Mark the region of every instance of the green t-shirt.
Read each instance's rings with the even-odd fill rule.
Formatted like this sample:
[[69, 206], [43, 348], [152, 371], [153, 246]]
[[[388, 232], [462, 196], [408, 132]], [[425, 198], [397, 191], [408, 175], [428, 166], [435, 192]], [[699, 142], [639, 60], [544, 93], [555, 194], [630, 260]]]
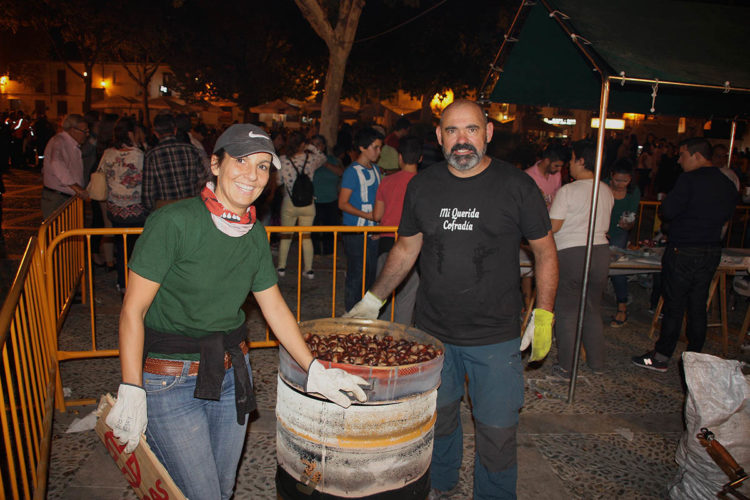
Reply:
[[[247, 234], [240, 237], [227, 236], [216, 228], [202, 200], [196, 197], [168, 205], [156, 211], [147, 219], [143, 233], [137, 241], [129, 268], [142, 277], [161, 284], [145, 318], [145, 325], [156, 330], [197, 338], [213, 332], [229, 332], [240, 326], [246, 318], [241, 308], [249, 293], [266, 290], [278, 282], [265, 229], [257, 222]], [[197, 355], [188, 358], [198, 359]]]
[[620, 218], [625, 211], [633, 212], [637, 215], [639, 211], [640, 195], [640, 189], [634, 185], [632, 191], [626, 194], [624, 198], [619, 200], [615, 199], [614, 205], [611, 213], [609, 233], [611, 240], [626, 232], [618, 226]]

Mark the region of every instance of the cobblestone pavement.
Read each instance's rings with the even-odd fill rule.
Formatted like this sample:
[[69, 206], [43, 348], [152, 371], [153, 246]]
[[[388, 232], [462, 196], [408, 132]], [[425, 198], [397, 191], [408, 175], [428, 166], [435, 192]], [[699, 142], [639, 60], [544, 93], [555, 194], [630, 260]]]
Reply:
[[[682, 427], [684, 397], [675, 360], [664, 375], [633, 367], [629, 357], [649, 350], [654, 342], [648, 339], [648, 291], [633, 281], [629, 323], [619, 330], [605, 326], [608, 363], [607, 373], [595, 375], [583, 365], [578, 377], [575, 402], [566, 404], [568, 384], [550, 370], [556, 358], [555, 346], [543, 365], [525, 369], [525, 405], [521, 413], [518, 441], [519, 480], [518, 497], [524, 499], [663, 498], [678, 469], [673, 458]], [[71, 422], [92, 412], [94, 406], [74, 407], [55, 415], [48, 492], [49, 499], [102, 499], [137, 498], [117, 469], [94, 432], [65, 433]], [[270, 348], [253, 350], [251, 356], [259, 410], [257, 419], [251, 423], [239, 471], [235, 499], [275, 499], [275, 405], [278, 350]], [[12, 276], [28, 237], [35, 233], [41, 219], [38, 209], [40, 175], [34, 171], [12, 171], [5, 176], [6, 188], [3, 226], [7, 257], [2, 262], [3, 278]], [[97, 398], [105, 392], [116, 393], [119, 377], [118, 359], [67, 361], [61, 364], [62, 382], [74, 398]], [[120, 299], [115, 287], [115, 273], [95, 269], [95, 318], [98, 348], [115, 348]], [[302, 320], [331, 316], [332, 259], [315, 256], [315, 280], [302, 280], [301, 316]], [[74, 304], [58, 340], [62, 349], [86, 349], [90, 344], [90, 319], [88, 305]], [[474, 432], [469, 409], [462, 405], [465, 450], [456, 499], [471, 499], [474, 447]], [[279, 285], [292, 310], [296, 310], [296, 269], [293, 262]], [[246, 306], [252, 338], [261, 338], [265, 330], [254, 304], [249, 300]], [[718, 329], [711, 329], [705, 351], [716, 355], [720, 351]], [[606, 295], [602, 315], [607, 326], [615, 308], [613, 297]], [[336, 273], [338, 302], [343, 298], [343, 261], [340, 257]], [[729, 324], [738, 329], [746, 306], [741, 298]], [[748, 359], [748, 355], [733, 350], [728, 357]], [[289, 259], [296, 262], [296, 243]], [[343, 307], [339, 302], [336, 313], [341, 314]], [[685, 347], [681, 342], [677, 354]]]

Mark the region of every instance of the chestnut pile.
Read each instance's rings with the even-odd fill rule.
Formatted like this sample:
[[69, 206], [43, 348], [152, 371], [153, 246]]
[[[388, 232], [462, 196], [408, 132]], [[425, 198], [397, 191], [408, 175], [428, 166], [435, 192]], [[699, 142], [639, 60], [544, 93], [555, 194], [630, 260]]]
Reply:
[[321, 335], [306, 333], [304, 338], [314, 357], [320, 360], [357, 365], [370, 366], [397, 366], [428, 361], [442, 354], [443, 350], [430, 344], [423, 344], [403, 339], [398, 340], [389, 335], [382, 336], [353, 333], [348, 334]]

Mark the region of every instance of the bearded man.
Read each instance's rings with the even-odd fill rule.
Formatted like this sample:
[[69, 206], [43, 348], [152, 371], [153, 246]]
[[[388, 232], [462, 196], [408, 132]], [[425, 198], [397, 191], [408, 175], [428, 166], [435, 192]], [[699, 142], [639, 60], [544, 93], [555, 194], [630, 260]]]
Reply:
[[457, 491], [463, 448], [459, 410], [466, 376], [476, 428], [476, 454], [473, 490], [475, 499], [516, 498], [516, 434], [524, 390], [521, 357], [519, 271], [519, 245], [524, 236], [534, 253], [538, 292], [534, 319], [524, 335], [524, 344], [532, 343], [532, 360], [545, 358], [550, 346], [552, 318], [558, 275], [557, 255], [545, 203], [533, 179], [510, 164], [484, 155], [494, 130], [478, 103], [461, 99], [446, 107], [436, 134], [447, 160], [417, 174], [408, 185], [398, 237], [383, 269], [367, 295], [347, 313], [347, 317], [376, 318], [383, 301], [404, 278], [418, 258], [421, 281], [418, 290], [415, 315], [416, 326], [444, 342], [445, 356], [437, 398], [437, 415], [432, 462], [430, 499], [448, 498]]

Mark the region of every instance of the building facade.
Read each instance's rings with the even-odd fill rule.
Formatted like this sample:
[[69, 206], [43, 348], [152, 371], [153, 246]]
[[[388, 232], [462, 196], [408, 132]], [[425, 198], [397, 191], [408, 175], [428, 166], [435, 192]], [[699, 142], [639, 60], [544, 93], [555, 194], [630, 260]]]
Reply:
[[[32, 61], [22, 65], [17, 73], [0, 74], [0, 112], [21, 111], [33, 117], [44, 114], [52, 121], [58, 121], [70, 113], [83, 113], [85, 96], [84, 71], [83, 63], [77, 62], [66, 63], [58, 61]], [[137, 66], [133, 64], [111, 63], [97, 63], [92, 71], [92, 109], [122, 114], [132, 114], [139, 119], [143, 118], [144, 89], [130, 76], [128, 69], [137, 75]], [[210, 106], [180, 107], [186, 103], [179, 98], [179, 93], [175, 91], [173, 74], [169, 66], [163, 64], [156, 71], [148, 86], [147, 99], [155, 99], [166, 96], [170, 100], [166, 103], [162, 100], [149, 104], [151, 118], [162, 109], [171, 109], [175, 111], [192, 111], [200, 115], [206, 123], [215, 125], [222, 122], [231, 123], [236, 117], [236, 107], [233, 103], [225, 102]], [[107, 104], [116, 96], [123, 97], [133, 102]]]

